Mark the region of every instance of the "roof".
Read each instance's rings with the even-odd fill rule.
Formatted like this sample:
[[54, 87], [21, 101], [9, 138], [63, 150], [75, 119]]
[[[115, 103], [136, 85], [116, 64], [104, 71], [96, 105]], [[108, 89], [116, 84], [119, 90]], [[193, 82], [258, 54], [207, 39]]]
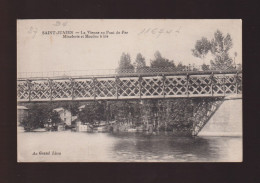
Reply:
[[70, 112], [70, 110], [66, 109], [62, 108], [64, 107], [60, 107], [52, 110], [55, 111], [59, 113], [59, 112], [63, 111]]
[[72, 121], [76, 120], [77, 118], [77, 116], [72, 116]]
[[85, 108], [85, 105], [83, 105], [78, 108], [81, 109]]
[[53, 109], [54, 111], [59, 112], [64, 110], [65, 109], [61, 107], [59, 108]]
[[28, 108], [24, 106], [17, 106], [17, 110], [18, 109], [28, 110]]

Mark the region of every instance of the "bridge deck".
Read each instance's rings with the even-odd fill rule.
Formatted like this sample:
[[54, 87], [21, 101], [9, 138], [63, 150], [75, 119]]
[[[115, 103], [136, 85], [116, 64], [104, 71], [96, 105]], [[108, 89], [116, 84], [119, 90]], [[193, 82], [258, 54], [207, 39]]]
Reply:
[[111, 75], [97, 76], [80, 76], [70, 77], [66, 76], [52, 77], [37, 77], [19, 78], [17, 82], [17, 100], [26, 102], [39, 101], [49, 101], [72, 100], [103, 100], [134, 99], [157, 98], [195, 97], [216, 97], [242, 93], [242, 72], [227, 71], [225, 72], [218, 71], [212, 72], [197, 72], [159, 73], [146, 74], [128, 73], [124, 73]]

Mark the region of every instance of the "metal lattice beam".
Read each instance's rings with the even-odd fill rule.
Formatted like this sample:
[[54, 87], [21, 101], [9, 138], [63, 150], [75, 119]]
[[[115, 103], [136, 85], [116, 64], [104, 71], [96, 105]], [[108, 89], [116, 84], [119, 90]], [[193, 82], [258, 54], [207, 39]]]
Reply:
[[214, 114], [218, 109], [220, 107], [224, 100], [222, 100], [224, 99], [219, 97], [212, 100], [213, 99], [206, 99], [199, 103], [194, 111], [193, 123], [192, 134], [194, 136], [198, 135], [198, 134], [207, 123]]
[[115, 77], [89, 78], [72, 78], [57, 79], [23, 80], [17, 80], [17, 101], [36, 101], [67, 100], [71, 100], [120, 99], [143, 98], [165, 98], [188, 97], [216, 97], [242, 93], [242, 73], [233, 73], [231, 74], [211, 74], [189, 75], [146, 76], [142, 77], [138, 76], [132, 77], [119, 76]]

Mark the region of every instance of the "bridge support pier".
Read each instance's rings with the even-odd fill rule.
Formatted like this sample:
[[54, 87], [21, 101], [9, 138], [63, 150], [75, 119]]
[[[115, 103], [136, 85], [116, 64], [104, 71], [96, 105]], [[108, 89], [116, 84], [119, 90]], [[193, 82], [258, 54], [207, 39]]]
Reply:
[[210, 119], [215, 113], [224, 101], [224, 98], [213, 98], [209, 99], [203, 99], [198, 103], [193, 112], [194, 113], [193, 122], [192, 133], [191, 131], [192, 136], [197, 136], [198, 134], [207, 123]]

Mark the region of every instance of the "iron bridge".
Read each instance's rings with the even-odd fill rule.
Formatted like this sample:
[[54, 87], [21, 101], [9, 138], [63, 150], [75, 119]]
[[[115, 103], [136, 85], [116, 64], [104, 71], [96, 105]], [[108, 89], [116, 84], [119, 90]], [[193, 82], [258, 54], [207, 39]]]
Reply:
[[164, 98], [198, 97], [223, 97], [235, 94], [242, 94], [242, 71], [235, 70], [233, 71], [200, 71], [170, 72], [137, 73], [120, 73], [103, 75], [63, 76], [48, 77], [44, 76], [40, 77], [18, 77], [17, 82], [17, 102], [52, 101], [79, 100], [108, 100], [131, 99]]

